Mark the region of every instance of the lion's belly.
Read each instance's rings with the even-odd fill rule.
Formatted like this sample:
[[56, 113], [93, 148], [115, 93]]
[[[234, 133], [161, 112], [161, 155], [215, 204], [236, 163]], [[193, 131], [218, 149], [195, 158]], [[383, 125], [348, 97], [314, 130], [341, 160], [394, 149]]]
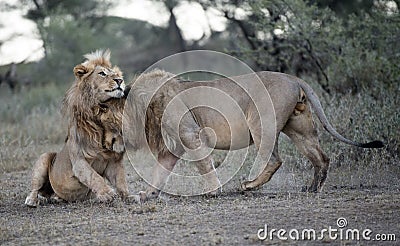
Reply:
[[194, 109], [193, 112], [199, 125], [204, 129], [203, 133], [207, 136], [210, 147], [217, 149], [227, 150], [232, 149], [232, 150], [244, 148], [250, 145], [252, 141], [247, 123], [241, 111], [233, 110], [229, 113], [228, 117], [226, 113], [223, 117], [218, 111], [202, 108]]

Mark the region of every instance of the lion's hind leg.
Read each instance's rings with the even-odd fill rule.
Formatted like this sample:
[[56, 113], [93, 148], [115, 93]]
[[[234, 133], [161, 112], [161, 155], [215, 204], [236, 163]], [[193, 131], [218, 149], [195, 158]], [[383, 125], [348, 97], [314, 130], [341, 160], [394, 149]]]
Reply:
[[322, 188], [325, 181], [327, 177], [327, 173], [329, 168], [329, 159], [322, 150], [319, 143], [317, 131], [314, 125], [309, 107], [307, 106], [304, 111], [297, 115], [293, 115], [289, 120], [283, 131], [294, 143], [299, 151], [309, 159], [312, 163], [314, 167], [314, 178], [311, 186], [307, 188], [309, 192], [319, 192]]
[[56, 155], [57, 154], [53, 152], [48, 152], [50, 153], [45, 153], [41, 155], [34, 165], [33, 170], [31, 184], [31, 191], [25, 200], [25, 204], [30, 207], [35, 207], [39, 204], [38, 196], [39, 194], [46, 197], [50, 197], [53, 192], [49, 181], [48, 170]]
[[109, 163], [105, 171], [105, 176], [110, 182], [117, 190], [118, 195], [123, 199], [124, 199], [129, 196], [128, 185], [126, 179], [126, 174], [124, 166], [122, 159], [113, 163]]
[[139, 194], [141, 202], [148, 199], [157, 198], [160, 192], [166, 184], [168, 178], [175, 166], [179, 158], [174, 155], [168, 151], [164, 153], [159, 153], [158, 158], [158, 162], [153, 168], [152, 175], [152, 179], [151, 186], [147, 187], [146, 192], [140, 192]]
[[[185, 150], [190, 160], [194, 162], [199, 172], [205, 180], [205, 185], [203, 189], [203, 193], [207, 193], [211, 195], [216, 195], [222, 187], [220, 180], [219, 180], [212, 156], [209, 152], [209, 147], [214, 145], [210, 143], [209, 135], [206, 133], [207, 129], [202, 129], [193, 121], [191, 130], [190, 128], [185, 132], [181, 133], [182, 144], [186, 147]], [[194, 119], [188, 118], [188, 122]]]

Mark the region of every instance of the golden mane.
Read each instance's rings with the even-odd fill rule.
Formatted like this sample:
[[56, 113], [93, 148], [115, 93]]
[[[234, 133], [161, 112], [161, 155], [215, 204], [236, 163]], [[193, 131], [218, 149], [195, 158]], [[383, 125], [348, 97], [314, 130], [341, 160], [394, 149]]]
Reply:
[[[128, 127], [124, 131], [123, 135], [129, 140], [134, 149], [139, 149], [145, 146], [144, 140], [147, 140], [148, 145], [153, 153], [163, 153], [167, 151], [166, 145], [174, 148], [175, 144], [175, 140], [165, 132], [161, 133], [161, 121], [165, 107], [166, 107], [168, 102], [175, 96], [178, 90], [179, 84], [171, 85], [176, 83], [175, 75], [164, 71], [156, 69], [147, 73], [141, 74], [134, 79], [125, 105], [124, 120], [124, 127]], [[167, 142], [168, 143], [164, 143], [163, 136]], [[167, 82], [168, 87], [164, 86]]]
[[[96, 82], [96, 80], [91, 78], [94, 69], [98, 66], [106, 67], [111, 69], [110, 54], [109, 50], [103, 51], [100, 50], [84, 55], [86, 59], [83, 63], [78, 65], [74, 68], [75, 80], [72, 86], [66, 93], [62, 103], [62, 112], [64, 116], [69, 123], [69, 130], [68, 137], [74, 139], [78, 143], [86, 157], [92, 157], [96, 156], [99, 148], [102, 144], [102, 134], [101, 125], [97, 116], [93, 109], [97, 105], [100, 103], [93, 88], [92, 84]], [[114, 66], [115, 71], [120, 73], [120, 69]]]
[[49, 152], [42, 154], [36, 162], [33, 168], [31, 191], [25, 201], [26, 206], [35, 207], [39, 204], [38, 196], [39, 194], [48, 198], [53, 197], [68, 201], [77, 201], [95, 198], [102, 202], [112, 201], [118, 195], [124, 200], [129, 194], [123, 162], [123, 157], [125, 150], [121, 133], [121, 121], [123, 108], [125, 84], [121, 72], [117, 67], [111, 68], [110, 57], [110, 51], [98, 51], [85, 55], [86, 60], [82, 63], [75, 66], [73, 70], [76, 78], [71, 87], [66, 93], [62, 103], [62, 111], [64, 116], [69, 123], [68, 130], [68, 135], [64, 145], [60, 152]]

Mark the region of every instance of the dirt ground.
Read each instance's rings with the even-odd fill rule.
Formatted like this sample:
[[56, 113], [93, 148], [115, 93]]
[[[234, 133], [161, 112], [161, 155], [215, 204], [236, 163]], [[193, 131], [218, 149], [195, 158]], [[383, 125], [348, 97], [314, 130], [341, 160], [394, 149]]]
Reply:
[[[102, 204], [90, 201], [78, 203], [66, 203], [56, 204], [46, 203], [35, 209], [24, 206], [23, 202], [28, 192], [30, 171], [23, 171], [0, 174], [0, 245], [155, 245], [248, 245], [259, 244], [320, 245], [320, 243], [338, 245], [377, 245], [377, 241], [331, 239], [326, 234], [321, 240], [280, 240], [275, 232], [272, 239], [260, 240], [257, 235], [259, 230], [267, 225], [269, 233], [272, 229], [284, 229], [288, 232], [294, 228], [302, 233], [302, 229], [314, 229], [317, 233], [330, 227], [338, 229], [337, 218], [345, 218], [347, 222], [345, 229], [371, 230], [370, 238], [375, 238], [376, 234], [394, 234], [399, 238], [400, 226], [400, 190], [386, 187], [372, 186], [359, 186], [353, 187], [328, 185], [321, 194], [308, 194], [296, 189], [274, 192], [270, 189], [262, 189], [257, 191], [244, 193], [234, 189], [228, 189], [216, 197], [178, 197], [163, 195], [158, 201], [151, 201], [141, 205], [131, 201], [124, 202], [117, 200], [110, 204]], [[131, 188], [137, 189], [139, 183], [130, 175], [128, 179]], [[396, 241], [384, 243], [396, 245]]]

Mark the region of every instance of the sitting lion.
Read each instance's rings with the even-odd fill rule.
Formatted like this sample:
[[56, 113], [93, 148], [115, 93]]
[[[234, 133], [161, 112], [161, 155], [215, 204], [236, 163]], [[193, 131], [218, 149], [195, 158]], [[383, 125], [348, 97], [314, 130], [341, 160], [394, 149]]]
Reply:
[[[121, 125], [124, 90], [125, 86], [122, 74], [118, 67], [112, 67], [110, 60], [110, 51], [97, 51], [90, 54], [85, 55], [86, 61], [73, 68], [76, 79], [72, 86], [67, 92], [63, 101], [63, 111], [69, 120], [68, 136], [64, 146], [59, 153], [43, 153], [33, 167], [32, 184], [32, 189], [25, 202], [29, 206], [34, 207], [38, 206], [38, 194], [47, 197], [61, 198], [66, 201], [77, 201], [95, 197], [102, 202], [110, 201], [118, 194], [123, 198], [128, 195], [128, 190], [123, 162], [124, 147], [121, 141]], [[116, 192], [107, 182], [107, 181], [116, 188]]]
[[[203, 145], [210, 148], [226, 150], [244, 148], [254, 143], [256, 148], [263, 153], [262, 158], [266, 163], [265, 167], [254, 180], [244, 182], [240, 187], [244, 190], [251, 190], [259, 187], [270, 180], [282, 163], [278, 153], [278, 138], [281, 132], [287, 135], [294, 143], [301, 153], [309, 159], [314, 167], [314, 178], [307, 190], [311, 192], [320, 191], [326, 179], [329, 166], [329, 159], [321, 149], [311, 111], [312, 107], [325, 129], [335, 138], [348, 144], [365, 148], [379, 148], [383, 146], [382, 142], [359, 143], [345, 138], [336, 131], [327, 119], [318, 98], [310, 86], [300, 79], [293, 76], [275, 72], [261, 72], [210, 81], [182, 82], [170, 73], [158, 70], [143, 74], [136, 80], [130, 91], [125, 107], [125, 111], [127, 122], [124, 137], [136, 150], [148, 145], [152, 152], [158, 156], [158, 164], [154, 166], [151, 185], [146, 192], [141, 192], [141, 198], [145, 199], [158, 196], [159, 192], [164, 186], [177, 161], [188, 151], [199, 149]], [[209, 191], [216, 191], [220, 186], [211, 155], [207, 155], [204, 159], [198, 158], [195, 163], [201, 174], [207, 174]], [[173, 101], [178, 105], [176, 109], [166, 110]], [[193, 91], [189, 96], [185, 96], [184, 91]], [[143, 144], [143, 139], [147, 139], [147, 144]], [[213, 131], [202, 131], [205, 129], [213, 129]], [[270, 103], [260, 104], [263, 100]], [[229, 123], [225, 117], [232, 119]], [[271, 156], [267, 161], [268, 152]], [[265, 93], [266, 89], [271, 98]]]

